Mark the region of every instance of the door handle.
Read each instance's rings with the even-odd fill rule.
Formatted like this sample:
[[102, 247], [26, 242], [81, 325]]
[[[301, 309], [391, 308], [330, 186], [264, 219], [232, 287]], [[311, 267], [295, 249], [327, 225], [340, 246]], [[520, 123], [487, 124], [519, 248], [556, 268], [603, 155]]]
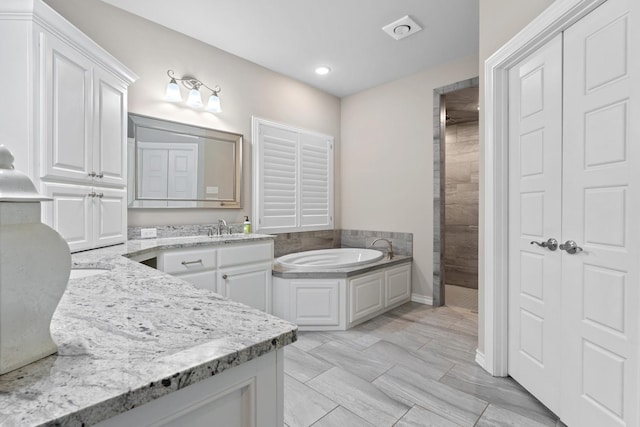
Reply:
[[[541, 247], [549, 249], [550, 251], [554, 251], [557, 250], [558, 246], [558, 241], [554, 238], [550, 238], [545, 242], [543, 242], [531, 241], [530, 244], [535, 244]], [[561, 248], [562, 250], [562, 245]]]
[[559, 248], [561, 249], [559, 250], [564, 250], [569, 254], [575, 254], [579, 252], [582, 252], [583, 250], [582, 248], [578, 246], [576, 242], [572, 240], [567, 240], [564, 244], [560, 244]]

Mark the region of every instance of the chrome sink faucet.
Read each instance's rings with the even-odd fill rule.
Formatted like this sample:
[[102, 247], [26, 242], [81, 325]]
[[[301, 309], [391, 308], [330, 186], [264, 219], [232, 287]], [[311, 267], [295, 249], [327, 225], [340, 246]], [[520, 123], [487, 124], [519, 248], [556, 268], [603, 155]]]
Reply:
[[229, 228], [225, 220], [224, 219], [220, 219], [218, 222], [217, 227], [217, 234], [219, 235], [223, 235], [223, 233], [226, 229], [228, 235], [229, 231]]
[[387, 253], [388, 259], [392, 259], [394, 255], [392, 244], [388, 239], [382, 238], [376, 238], [370, 245], [370, 247], [373, 247], [375, 243], [382, 240], [383, 241], [387, 242], [388, 246]]

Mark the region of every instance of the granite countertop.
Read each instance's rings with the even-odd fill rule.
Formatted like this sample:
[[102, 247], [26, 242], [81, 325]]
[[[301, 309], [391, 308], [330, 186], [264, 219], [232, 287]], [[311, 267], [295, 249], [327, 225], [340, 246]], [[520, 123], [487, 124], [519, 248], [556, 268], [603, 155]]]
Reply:
[[72, 259], [74, 266], [107, 268], [106, 272], [93, 276], [70, 280], [52, 320], [51, 333], [59, 348], [59, 353], [0, 376], [0, 426], [60, 425], [69, 426], [85, 426], [104, 420], [296, 341], [297, 326], [239, 303], [233, 302], [208, 290], [199, 289], [184, 281], [128, 259], [122, 255], [135, 256], [161, 249], [245, 243], [249, 240], [266, 240], [271, 236], [252, 235], [242, 236], [168, 238], [129, 242], [111, 247], [73, 254]]
[[412, 262], [412, 256], [399, 255], [395, 255], [392, 259], [388, 259], [386, 256], [382, 259], [373, 263], [364, 265], [350, 267], [330, 269], [325, 269], [321, 271], [308, 271], [300, 269], [291, 268], [287, 268], [275, 263], [273, 267], [273, 276], [285, 278], [345, 278], [354, 276], [396, 265]]

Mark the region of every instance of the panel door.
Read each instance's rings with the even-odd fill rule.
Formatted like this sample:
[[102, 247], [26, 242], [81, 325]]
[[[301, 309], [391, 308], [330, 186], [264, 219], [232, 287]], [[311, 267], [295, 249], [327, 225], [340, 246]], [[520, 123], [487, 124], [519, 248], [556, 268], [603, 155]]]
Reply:
[[316, 280], [311, 283], [304, 281], [298, 282], [292, 281], [290, 285], [290, 292], [291, 294], [289, 299], [292, 303], [291, 311], [292, 315], [291, 318], [293, 322], [299, 325], [315, 325], [340, 326], [340, 280]]
[[94, 133], [93, 137], [94, 151], [93, 161], [94, 169], [99, 176], [98, 181], [102, 184], [125, 186], [126, 182], [127, 160], [125, 144], [127, 127], [126, 117], [127, 105], [127, 95], [126, 87], [113, 75], [96, 67], [94, 71]]
[[126, 241], [127, 235], [127, 197], [125, 189], [109, 189], [96, 187], [93, 191], [98, 195], [92, 198], [94, 221], [94, 238], [95, 246], [104, 246], [119, 243]]
[[563, 378], [563, 420], [570, 426], [640, 426], [638, 411], [638, 260], [640, 241], [639, 210], [640, 190], [640, 132], [637, 98], [632, 99], [633, 81], [638, 85], [638, 34], [632, 35], [631, 0], [609, 0], [565, 32], [564, 176], [563, 225], [563, 240], [573, 240], [584, 250], [573, 255], [563, 251], [563, 295], [564, 329], [563, 340], [565, 344]]
[[153, 143], [138, 143], [138, 153], [137, 158], [138, 164], [137, 169], [139, 176], [136, 180], [137, 189], [137, 198], [142, 199], [167, 199], [168, 167], [168, 150], [164, 148], [156, 148]]
[[558, 412], [560, 408], [560, 390], [558, 386], [561, 364], [560, 346], [561, 278], [561, 257], [559, 253], [531, 242], [545, 242], [550, 238], [560, 239], [561, 226], [562, 136], [562, 36], [559, 35], [545, 46], [515, 66], [510, 71], [509, 121], [510, 125], [509, 170], [509, 374], [552, 410]]
[[242, 267], [221, 269], [218, 274], [218, 278], [219, 288], [222, 288], [222, 294], [234, 301], [240, 302], [268, 313], [272, 313], [271, 302], [271, 283], [272, 277], [271, 262]]
[[199, 288], [203, 289], [207, 289], [214, 292], [217, 292], [217, 272], [214, 270], [208, 270], [204, 271], [200, 271], [188, 273], [178, 274], [174, 274], [175, 276], [188, 282]]
[[197, 172], [198, 144], [181, 144], [181, 148], [176, 148], [168, 150], [168, 170], [167, 195], [169, 199], [196, 199], [198, 186], [197, 180], [198, 176]]
[[389, 307], [409, 300], [411, 296], [411, 264], [405, 264], [385, 271], [385, 307]]
[[348, 280], [348, 287], [350, 295], [350, 299], [349, 322], [353, 322], [364, 318], [382, 310], [384, 307], [384, 273], [373, 274]]
[[74, 185], [54, 184], [44, 183], [42, 192], [48, 197], [53, 198], [53, 202], [42, 202], [43, 222], [55, 229], [68, 243], [71, 251], [78, 251], [92, 248], [92, 205], [93, 199], [89, 196], [92, 187]]
[[92, 62], [80, 53], [55, 37], [46, 33], [41, 33], [40, 48], [41, 65], [40, 70], [41, 100], [40, 115], [43, 119], [41, 142], [43, 157], [41, 176], [49, 178], [61, 178], [78, 181], [90, 181], [89, 173], [93, 171], [92, 130], [90, 125], [92, 113]]

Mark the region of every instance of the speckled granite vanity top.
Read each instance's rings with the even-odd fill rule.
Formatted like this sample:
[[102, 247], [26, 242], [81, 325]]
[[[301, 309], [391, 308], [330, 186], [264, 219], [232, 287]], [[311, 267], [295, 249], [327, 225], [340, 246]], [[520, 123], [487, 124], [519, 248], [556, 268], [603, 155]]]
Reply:
[[59, 353], [4, 375], [0, 376], [0, 426], [56, 425], [69, 426], [90, 425], [177, 390], [286, 345], [296, 340], [296, 326], [268, 314], [228, 300], [209, 291], [196, 288], [188, 283], [128, 259], [122, 255], [136, 256], [162, 249], [210, 245], [225, 245], [272, 238], [268, 236], [243, 236], [170, 238], [128, 242], [121, 245], [74, 254], [72, 263], [76, 266], [105, 268], [109, 270], [93, 276], [71, 280], [54, 316], [51, 327], [52, 336], [59, 347]]

